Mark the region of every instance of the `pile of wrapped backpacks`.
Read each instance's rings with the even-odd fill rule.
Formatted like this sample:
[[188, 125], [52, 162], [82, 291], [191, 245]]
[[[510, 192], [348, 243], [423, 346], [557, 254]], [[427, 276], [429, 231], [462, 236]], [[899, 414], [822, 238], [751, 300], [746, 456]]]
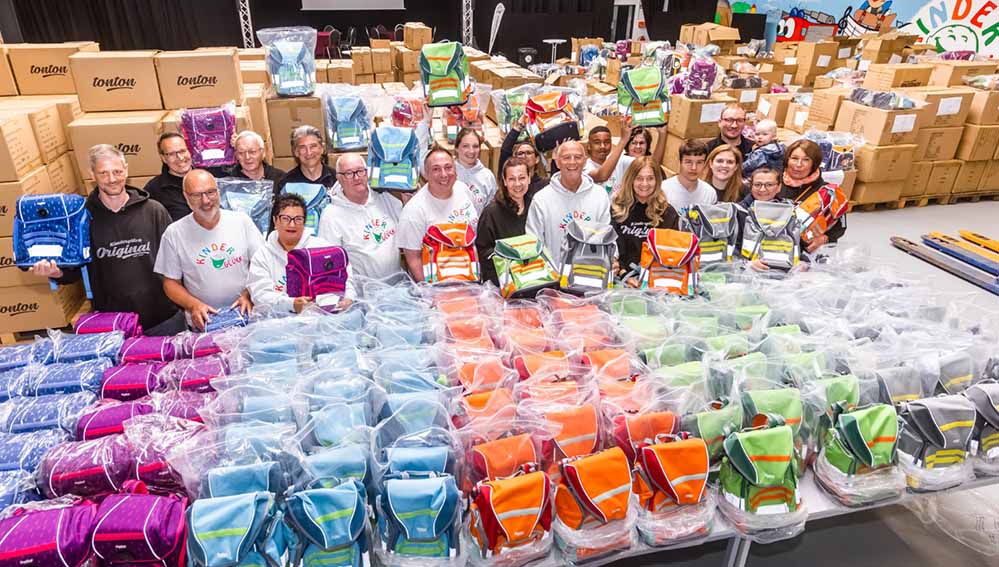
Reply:
[[689, 300], [625, 289], [578, 297], [547, 289], [531, 300], [503, 300], [494, 288], [479, 285], [417, 286], [407, 280], [358, 282], [362, 298], [344, 312], [256, 318], [249, 324], [212, 333], [153, 339], [116, 320], [0, 351], [3, 505], [0, 515], [0, 556], [40, 565], [99, 561], [106, 565], [368, 565], [549, 565], [601, 563], [677, 544], [695, 544], [726, 525], [759, 543], [791, 537], [804, 529], [810, 506], [799, 484], [810, 479], [842, 505], [859, 507], [904, 498], [907, 492], [947, 490], [980, 476], [999, 474], [999, 336], [994, 319], [919, 284], [869, 266], [866, 259], [843, 250], [825, 263], [780, 279], [737, 270], [702, 271], [703, 295]]

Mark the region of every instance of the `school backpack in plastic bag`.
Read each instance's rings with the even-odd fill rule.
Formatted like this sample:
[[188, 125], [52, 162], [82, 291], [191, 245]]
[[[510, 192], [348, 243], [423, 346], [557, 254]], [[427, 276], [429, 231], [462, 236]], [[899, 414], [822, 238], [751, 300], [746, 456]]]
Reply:
[[692, 205], [685, 216], [681, 217], [680, 226], [682, 230], [694, 233], [697, 237], [700, 249], [700, 262], [702, 267], [717, 264], [730, 263], [735, 256], [739, 233], [739, 225], [737, 213], [738, 205], [731, 203], [719, 203], [714, 205], [696, 204]]
[[[536, 85], [526, 85], [519, 87], [491, 92], [496, 115], [497, 123], [504, 133], [508, 133], [524, 114], [527, 102], [532, 94], [536, 89]], [[527, 135], [527, 132], [521, 132], [522, 137]]]
[[376, 495], [376, 513], [382, 554], [389, 556], [410, 557], [445, 558], [457, 556], [459, 532], [461, 525], [461, 495], [454, 478], [449, 474], [408, 472], [388, 474], [380, 494]]
[[844, 192], [836, 184], [826, 184], [801, 202], [797, 204], [795, 211], [801, 229], [801, 240], [807, 244], [824, 234], [838, 222], [846, 213], [849, 201]]
[[560, 289], [581, 294], [587, 291], [597, 291], [612, 288], [613, 276], [613, 259], [616, 254], [617, 237], [612, 225], [588, 221], [574, 220], [566, 228], [566, 235], [562, 247], [562, 258], [560, 272]]
[[580, 128], [572, 106], [566, 93], [557, 90], [532, 96], [525, 105], [525, 113], [528, 118], [528, 130], [534, 141], [535, 147], [542, 152], [552, 151], [559, 144], [567, 140], [580, 140]]
[[709, 454], [705, 440], [698, 438], [686, 438], [667, 438], [660, 443], [642, 445], [637, 455], [633, 490], [638, 496], [642, 510], [638, 520], [638, 532], [648, 545], [660, 546], [705, 536], [710, 532], [714, 515], [714, 498], [708, 487], [708, 477], [710, 466]]
[[473, 227], [464, 223], [431, 224], [424, 237], [422, 244], [422, 259], [425, 282], [433, 284], [449, 281], [453, 282], [464, 281], [474, 282], [479, 280], [479, 262], [475, 242], [476, 233]]
[[74, 325], [74, 334], [85, 334], [102, 333], [120, 330], [125, 338], [142, 335], [142, 328], [139, 322], [139, 314], [132, 312], [94, 312], [81, 315]]
[[770, 201], [755, 201], [751, 207], [743, 227], [742, 256], [749, 260], [759, 260], [771, 268], [787, 270], [798, 264], [800, 252], [800, 230], [793, 203]]
[[335, 308], [339, 299], [343, 297], [346, 289], [348, 260], [347, 251], [341, 247], [294, 249], [288, 253], [288, 262], [286, 268], [286, 291], [289, 297], [310, 297], [321, 307]]
[[514, 555], [519, 559], [546, 556], [551, 547], [550, 529], [553, 517], [552, 494], [552, 481], [545, 472], [537, 471], [500, 479], [484, 481], [478, 484], [471, 494], [469, 532], [483, 559], [495, 556]]
[[87, 563], [92, 557], [90, 536], [96, 520], [98, 505], [85, 501], [70, 506], [49, 508], [37, 510], [19, 510], [0, 521], [0, 556], [4, 565], [54, 566], [59, 565], [81, 566]]
[[469, 128], [477, 131], [481, 133], [484, 127], [485, 115], [485, 109], [480, 103], [478, 95], [473, 95], [463, 104], [450, 107], [444, 111], [442, 124], [446, 138], [449, 142], [454, 143], [459, 131], [464, 128]]
[[245, 213], [249, 216], [261, 233], [266, 233], [269, 227], [274, 198], [273, 197], [273, 181], [264, 179], [254, 180], [226, 177], [217, 180], [220, 197], [220, 207], [226, 210]]
[[690, 297], [697, 293], [700, 261], [699, 241], [696, 234], [669, 229], [652, 229], [648, 234], [642, 246], [641, 259], [641, 271], [638, 279], [642, 288], [663, 291], [682, 296]]
[[667, 123], [670, 103], [669, 95], [666, 91], [666, 82], [660, 68], [653, 66], [643, 66], [624, 72], [618, 85], [618, 101], [622, 114], [632, 116], [632, 125], [644, 127], [658, 127]]
[[[86, 265], [91, 262], [90, 237], [91, 214], [86, 207], [86, 198], [80, 195], [54, 194], [18, 196], [13, 226], [13, 243], [15, 263], [19, 268], [28, 268], [42, 260], [54, 261], [60, 268], [81, 267], [87, 298], [92, 298]], [[54, 280], [50, 280], [50, 285], [54, 291], [58, 286]]]
[[181, 128], [192, 159], [193, 166], [199, 168], [217, 167], [236, 164], [235, 150], [230, 141], [236, 129], [235, 107], [230, 104], [220, 107], [182, 110], [181, 115]]
[[258, 38], [267, 51], [266, 63], [275, 92], [281, 97], [307, 96], [313, 93], [315, 85], [315, 50], [317, 30], [307, 27], [265, 28], [257, 31]]
[[422, 47], [419, 58], [420, 73], [425, 96], [430, 107], [442, 107], [460, 105], [466, 102], [472, 90], [468, 61], [461, 43], [446, 41], [444, 42], [427, 44]]
[[366, 105], [360, 96], [354, 95], [345, 95], [335, 96], [328, 93], [323, 95], [326, 113], [327, 136], [331, 150], [338, 151], [357, 150], [368, 147], [371, 124], [371, 119]]
[[161, 565], [165, 567], [186, 567], [185, 553], [187, 526], [185, 511], [187, 499], [173, 495], [167, 496], [125, 492], [108, 496], [100, 503], [91, 539], [91, 547], [106, 566], [142, 564]]
[[517, 297], [532, 297], [542, 289], [559, 286], [559, 272], [538, 238], [530, 234], [497, 240], [492, 258], [499, 280], [501, 294], [506, 298]]
[[969, 460], [976, 423], [977, 411], [974, 403], [963, 395], [946, 395], [909, 402], [902, 405], [899, 414], [901, 425], [899, 432], [897, 448], [900, 468], [906, 473], [909, 488], [916, 491], [942, 490], [962, 483], [971, 477], [973, 468]]
[[306, 214], [305, 229], [307, 233], [313, 236], [317, 234], [319, 221], [323, 211], [330, 202], [330, 197], [326, 187], [319, 183], [294, 182], [285, 184], [282, 194], [297, 194], [306, 202]]
[[367, 526], [366, 488], [357, 480], [347, 480], [334, 486], [308, 489], [296, 492], [287, 498], [287, 519], [297, 533], [302, 544], [295, 553], [304, 560], [304, 565], [368, 565], [367, 554], [369, 550]]
[[395, 190], [411, 192], [418, 188], [419, 178], [419, 142], [414, 129], [389, 126], [380, 126], [372, 132], [367, 159], [369, 186], [376, 191]]

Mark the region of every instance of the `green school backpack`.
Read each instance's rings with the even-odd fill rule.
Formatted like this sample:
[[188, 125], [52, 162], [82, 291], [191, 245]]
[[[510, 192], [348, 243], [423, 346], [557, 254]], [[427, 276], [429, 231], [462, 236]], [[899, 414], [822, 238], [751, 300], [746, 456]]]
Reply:
[[634, 126], [649, 127], [657, 127], [666, 124], [669, 115], [670, 101], [662, 71], [660, 68], [652, 66], [643, 66], [624, 72], [618, 85], [618, 101], [622, 115], [631, 115]]
[[798, 473], [792, 463], [794, 459], [794, 434], [790, 426], [782, 425], [771, 427], [764, 425], [753, 429], [729, 434], [724, 441], [725, 456], [722, 461], [719, 473], [719, 482], [721, 494], [725, 502], [741, 512], [773, 518], [773, 514], [789, 514], [797, 512], [802, 504], [798, 486]]
[[813, 467], [818, 484], [845, 506], [861, 506], [899, 497], [905, 488], [905, 476], [895, 468], [898, 430], [898, 418], [894, 406], [887, 404], [874, 404], [866, 407], [840, 411], [836, 410], [833, 420], [834, 425], [824, 432], [821, 451]]
[[497, 240], [492, 258], [498, 276], [501, 294], [506, 298], [532, 297], [542, 289], [558, 286], [559, 279], [558, 271], [552, 262], [549, 255], [536, 236], [528, 234]]
[[444, 42], [428, 44], [422, 47], [419, 60], [421, 79], [428, 106], [433, 107], [459, 106], [466, 103], [472, 91], [468, 61], [461, 44], [457, 42]]
[[681, 430], [689, 433], [704, 440], [707, 444], [711, 462], [715, 463], [722, 457], [724, 450], [723, 444], [727, 434], [740, 429], [743, 421], [743, 413], [741, 404], [732, 402], [724, 398], [710, 403], [707, 410], [696, 413], [685, 415], [682, 420]]

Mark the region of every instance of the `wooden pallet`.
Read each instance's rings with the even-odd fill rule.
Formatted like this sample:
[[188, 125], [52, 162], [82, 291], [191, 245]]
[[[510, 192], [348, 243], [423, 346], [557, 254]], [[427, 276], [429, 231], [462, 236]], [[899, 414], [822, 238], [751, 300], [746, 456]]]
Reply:
[[949, 204], [952, 195], [948, 194], [943, 195], [928, 195], [908, 197], [898, 200], [898, 208], [913, 207], [923, 207], [929, 205], [944, 205]]
[[949, 203], [952, 204], [964, 202], [969, 202], [973, 203], [983, 201], [981, 200], [992, 201], [999, 200], [999, 192], [993, 191], [988, 192], [970, 193], [962, 193], [950, 195]]
[[874, 203], [864, 203], [850, 202], [848, 212], [871, 212], [879, 210], [894, 210], [900, 208], [900, 201], [895, 200], [891, 201]]

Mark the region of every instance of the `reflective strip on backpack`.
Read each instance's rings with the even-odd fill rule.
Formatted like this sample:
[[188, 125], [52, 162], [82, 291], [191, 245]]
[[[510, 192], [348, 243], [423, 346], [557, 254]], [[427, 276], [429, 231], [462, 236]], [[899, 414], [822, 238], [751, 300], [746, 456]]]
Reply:
[[28, 254], [32, 257], [61, 257], [64, 248], [62, 245], [54, 244], [36, 244], [28, 247]]
[[663, 113], [660, 108], [659, 110], [650, 110], [638, 112], [633, 114], [633, 118], [635, 121], [652, 120], [661, 120], [663, 116]]

